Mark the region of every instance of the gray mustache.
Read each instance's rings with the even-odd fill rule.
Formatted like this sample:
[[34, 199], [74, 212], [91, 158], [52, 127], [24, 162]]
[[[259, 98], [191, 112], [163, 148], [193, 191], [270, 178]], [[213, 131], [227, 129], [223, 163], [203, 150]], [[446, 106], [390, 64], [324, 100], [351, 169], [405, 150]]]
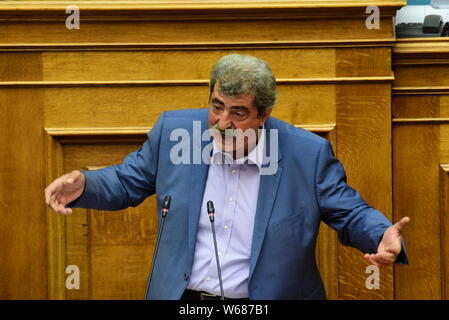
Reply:
[[219, 127], [217, 122], [211, 129], [214, 129], [218, 131], [222, 136], [229, 137], [233, 137], [238, 135], [242, 130], [238, 129], [233, 129], [233, 128], [222, 130]]

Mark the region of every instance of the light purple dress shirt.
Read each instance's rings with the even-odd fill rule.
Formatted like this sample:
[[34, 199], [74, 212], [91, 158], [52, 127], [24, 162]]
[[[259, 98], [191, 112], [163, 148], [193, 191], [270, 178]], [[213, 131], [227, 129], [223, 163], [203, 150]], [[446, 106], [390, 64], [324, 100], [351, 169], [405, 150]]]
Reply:
[[192, 290], [203, 291], [220, 296], [220, 290], [211, 225], [207, 212], [207, 201], [212, 200], [215, 208], [215, 225], [217, 242], [223, 285], [224, 297], [235, 298], [249, 298], [248, 286], [249, 270], [249, 263], [260, 180], [260, 170], [263, 157], [263, 149], [265, 137], [265, 130], [262, 130], [257, 146], [244, 158], [235, 160], [227, 153], [221, 151], [214, 141], [211, 161], [202, 202], [192, 272], [187, 288]]

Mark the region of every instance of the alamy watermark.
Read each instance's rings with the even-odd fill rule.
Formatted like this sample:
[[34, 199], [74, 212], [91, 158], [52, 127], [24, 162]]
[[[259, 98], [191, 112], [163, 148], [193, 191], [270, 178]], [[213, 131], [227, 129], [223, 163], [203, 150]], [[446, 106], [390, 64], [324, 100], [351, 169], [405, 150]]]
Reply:
[[367, 278], [365, 282], [365, 287], [370, 290], [376, 289], [380, 289], [380, 274], [379, 267], [378, 267], [374, 265], [370, 265], [366, 268], [365, 273], [370, 274]]
[[65, 24], [67, 29], [80, 29], [80, 11], [78, 6], [74, 5], [69, 5], [71, 6], [66, 7], [65, 14], [70, 14], [66, 19], [66, 20]]
[[65, 284], [67, 289], [70, 290], [76, 289], [80, 289], [80, 270], [78, 266], [74, 265], [70, 265], [66, 267], [65, 273], [70, 275], [66, 278]]
[[267, 144], [261, 148], [259, 156], [260, 172], [261, 175], [272, 175], [276, 174], [278, 167], [278, 158], [279, 154], [278, 145], [278, 129], [258, 129], [258, 136], [255, 130], [248, 129], [244, 131], [240, 129], [229, 130], [229, 129], [222, 131], [214, 129], [209, 129], [202, 131], [201, 125], [201, 121], [193, 121], [191, 134], [187, 129], [181, 128], [174, 129], [170, 134], [170, 141], [179, 141], [170, 149], [170, 160], [172, 164], [177, 165], [202, 164], [211, 164], [211, 155], [213, 148], [213, 140], [202, 149], [203, 142], [210, 141], [212, 137], [216, 144], [220, 146], [221, 151], [232, 154], [237, 164], [243, 164], [247, 152], [248, 146], [254, 146], [257, 142], [258, 137], [264, 134], [266, 142], [269, 139], [270, 150], [266, 149]]
[[365, 11], [366, 14], [370, 14], [366, 20], [365, 23], [366, 28], [370, 30], [373, 29], [380, 29], [380, 11], [379, 7], [375, 6], [368, 6]]

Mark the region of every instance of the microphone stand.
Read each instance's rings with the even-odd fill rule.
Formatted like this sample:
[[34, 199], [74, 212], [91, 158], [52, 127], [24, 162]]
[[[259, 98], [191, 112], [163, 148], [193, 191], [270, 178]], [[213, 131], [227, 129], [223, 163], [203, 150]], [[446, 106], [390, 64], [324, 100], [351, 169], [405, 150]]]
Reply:
[[224, 295], [223, 284], [221, 274], [221, 269], [220, 265], [219, 260], [217, 245], [215, 228], [214, 223], [215, 210], [214, 209], [213, 202], [208, 200], [207, 204], [208, 210], [208, 214], [211, 224], [214, 244], [216, 261], [219, 280], [220, 289], [221, 295], [221, 300], [224, 300]]
[[148, 293], [153, 275], [154, 266], [156, 261], [159, 245], [160, 240], [162, 235], [165, 221], [165, 219], [169, 211], [170, 204], [171, 198], [170, 196], [166, 196], [163, 202], [162, 215], [161, 228], [157, 238], [155, 249], [153, 256], [151, 270], [150, 275], [148, 279], [145, 293], [144, 300], [147, 298]]

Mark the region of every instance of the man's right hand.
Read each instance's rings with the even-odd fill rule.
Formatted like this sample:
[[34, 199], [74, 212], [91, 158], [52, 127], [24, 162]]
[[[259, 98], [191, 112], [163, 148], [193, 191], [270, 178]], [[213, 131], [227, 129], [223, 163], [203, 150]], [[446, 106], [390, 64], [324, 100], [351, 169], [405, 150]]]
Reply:
[[45, 190], [45, 198], [46, 204], [50, 206], [54, 211], [63, 214], [72, 214], [72, 208], [66, 208], [64, 206], [80, 197], [84, 190], [85, 184], [85, 177], [80, 171], [76, 170], [62, 176], [54, 180]]

